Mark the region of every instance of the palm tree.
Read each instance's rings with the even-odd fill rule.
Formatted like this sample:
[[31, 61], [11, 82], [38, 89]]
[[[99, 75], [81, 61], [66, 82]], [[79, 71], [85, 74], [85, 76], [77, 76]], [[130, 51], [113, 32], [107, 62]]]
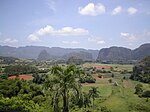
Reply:
[[[66, 68], [62, 68], [62, 67], [55, 65], [57, 66], [53, 66], [51, 70], [51, 75], [50, 80], [52, 81], [50, 81], [52, 86], [52, 90], [56, 91], [54, 96], [55, 96], [54, 104], [58, 103], [59, 102], [59, 98], [58, 97], [62, 96], [63, 104], [63, 111], [61, 112], [68, 112], [69, 110], [68, 106], [69, 104], [69, 94], [70, 96], [69, 92], [72, 91], [77, 91], [77, 93], [81, 93], [78, 91], [80, 91], [79, 74], [79, 70], [77, 70], [76, 66], [72, 65], [67, 66]], [[56, 112], [55, 109], [53, 110]]]
[[91, 87], [91, 89], [89, 91], [89, 97], [92, 98], [92, 108], [93, 112], [94, 112], [94, 102], [95, 98], [99, 97], [100, 92], [97, 90], [97, 87]]
[[90, 103], [91, 103], [88, 93], [84, 92], [83, 93], [83, 104], [85, 109], [88, 105], [88, 108]]

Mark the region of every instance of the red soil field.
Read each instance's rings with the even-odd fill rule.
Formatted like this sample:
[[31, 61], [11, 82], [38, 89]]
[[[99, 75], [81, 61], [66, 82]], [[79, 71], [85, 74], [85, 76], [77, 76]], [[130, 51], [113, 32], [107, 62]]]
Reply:
[[99, 82], [104, 82], [104, 84], [92, 83], [84, 83], [80, 85], [84, 86], [110, 86], [112, 85], [108, 83], [108, 80], [111, 78], [102, 78], [104, 77], [100, 78], [99, 78], [97, 74], [93, 74], [92, 77], [95, 78], [97, 82], [101, 81]]
[[[32, 76], [24, 75], [19, 75], [19, 79], [21, 80], [22, 79], [27, 80], [33, 78]], [[15, 79], [17, 77], [15, 76], [11, 76], [7, 78], [11, 79]]]

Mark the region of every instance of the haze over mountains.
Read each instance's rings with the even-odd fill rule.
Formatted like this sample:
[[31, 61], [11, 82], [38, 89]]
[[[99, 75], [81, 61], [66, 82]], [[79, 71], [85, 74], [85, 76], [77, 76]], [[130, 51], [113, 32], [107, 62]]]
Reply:
[[69, 57], [74, 56], [75, 56], [86, 61], [90, 61], [94, 60], [101, 61], [123, 61], [134, 60], [138, 60], [143, 58], [146, 56], [150, 56], [150, 43], [146, 43], [148, 44], [144, 44], [137, 48], [133, 50], [126, 48], [122, 47], [118, 47], [114, 46], [109, 48], [103, 48], [99, 50], [101, 51], [95, 50], [89, 50], [77, 48], [69, 48], [51, 47], [53, 48], [38, 46], [29, 46], [21, 47], [15, 48], [17, 47], [4, 46], [0, 46], [0, 56], [8, 56], [26, 59], [36, 59], [40, 60], [57, 59], [62, 59], [67, 60]]
[[[48, 55], [46, 54], [48, 53], [50, 57], [48, 58], [58, 58], [62, 57], [66, 58], [69, 57], [65, 55], [69, 55], [71, 56], [76, 53], [79, 55], [81, 54], [79, 53], [84, 54], [83, 52], [88, 53], [93, 56], [89, 56], [92, 58], [90, 59], [96, 59], [98, 55], [99, 50], [89, 50], [78, 48], [74, 49], [72, 48], [68, 48], [52, 47], [52, 48], [41, 46], [29, 46], [21, 47], [15, 48], [17, 47], [4, 46], [0, 46], [0, 56], [10, 56], [19, 58], [30, 59], [37, 59], [39, 55], [40, 53], [41, 55], [41, 51], [42, 53], [44, 49], [44, 54]], [[46, 50], [47, 53], [45, 53]]]

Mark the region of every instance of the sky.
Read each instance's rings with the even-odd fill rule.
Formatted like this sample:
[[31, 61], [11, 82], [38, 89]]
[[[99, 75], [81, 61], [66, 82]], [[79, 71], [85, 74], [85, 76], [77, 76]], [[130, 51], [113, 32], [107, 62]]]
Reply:
[[73, 48], [98, 49], [114, 46], [120, 46], [129, 48], [134, 49], [145, 43], [150, 43], [150, 0], [0, 0], [0, 45], [5, 45], [17, 47], [22, 46], [31, 46], [29, 45], [38, 46], [56, 47]]

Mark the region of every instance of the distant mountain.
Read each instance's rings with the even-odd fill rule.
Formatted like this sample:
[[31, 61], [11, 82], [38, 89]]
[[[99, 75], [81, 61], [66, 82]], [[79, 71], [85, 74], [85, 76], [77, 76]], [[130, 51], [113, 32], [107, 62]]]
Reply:
[[46, 60], [50, 59], [50, 55], [48, 54], [46, 50], [42, 50], [38, 56], [37, 60], [38, 59], [40, 61]]
[[89, 50], [77, 48], [68, 48], [52, 47], [52, 48], [41, 46], [29, 46], [21, 47], [15, 48], [17, 47], [4, 46], [0, 46], [0, 56], [11, 57], [21, 58], [26, 59], [39, 59], [39, 54], [44, 50], [46, 50], [47, 54], [49, 54], [50, 59], [67, 59], [72, 56], [78, 56], [85, 60], [91, 60], [91, 59], [99, 61], [122, 61], [137, 60], [141, 59], [146, 56], [150, 56], [150, 43], [148, 43], [140, 46], [140, 47], [133, 50], [127, 48], [121, 47], [116, 47], [104, 48], [99, 51], [97, 50]]
[[72, 57], [76, 57], [78, 59], [82, 59], [84, 61], [92, 61], [93, 60], [92, 55], [93, 54], [83, 51], [79, 51], [81, 52], [74, 52], [67, 54], [63, 56], [63, 59], [67, 60]]
[[98, 56], [97, 61], [123, 61], [123, 62], [131, 60], [138, 60], [144, 58], [142, 57], [150, 56], [150, 43], [146, 44], [144, 44], [140, 46], [141, 47], [134, 49], [136, 50], [127, 49], [129, 48], [120, 47], [116, 47], [104, 48], [100, 50]]
[[104, 48], [100, 50], [97, 60], [100, 61], [104, 61], [102, 60], [109, 61], [122, 61], [123, 59], [123, 61], [127, 60], [131, 60], [132, 56], [132, 51], [129, 49], [121, 47], [111, 47], [109, 48]]
[[142, 45], [138, 48], [134, 50], [133, 51], [133, 59], [138, 60], [142, 59], [147, 56], [150, 56], [150, 43], [148, 44], [144, 44]]
[[21, 47], [15, 48], [17, 47], [4, 46], [0, 46], [0, 56], [6, 56], [11, 57], [9, 56], [13, 57], [27, 59], [37, 59], [41, 51], [46, 50], [47, 53], [50, 54], [50, 59], [54, 59], [52, 58], [56, 59], [61, 58], [65, 55], [71, 53], [75, 53], [84, 52], [91, 53], [92, 55], [92, 57], [95, 61], [96, 59], [99, 51], [97, 50], [89, 50], [77, 48], [68, 48], [52, 47], [52, 48], [41, 46], [29, 46]]

